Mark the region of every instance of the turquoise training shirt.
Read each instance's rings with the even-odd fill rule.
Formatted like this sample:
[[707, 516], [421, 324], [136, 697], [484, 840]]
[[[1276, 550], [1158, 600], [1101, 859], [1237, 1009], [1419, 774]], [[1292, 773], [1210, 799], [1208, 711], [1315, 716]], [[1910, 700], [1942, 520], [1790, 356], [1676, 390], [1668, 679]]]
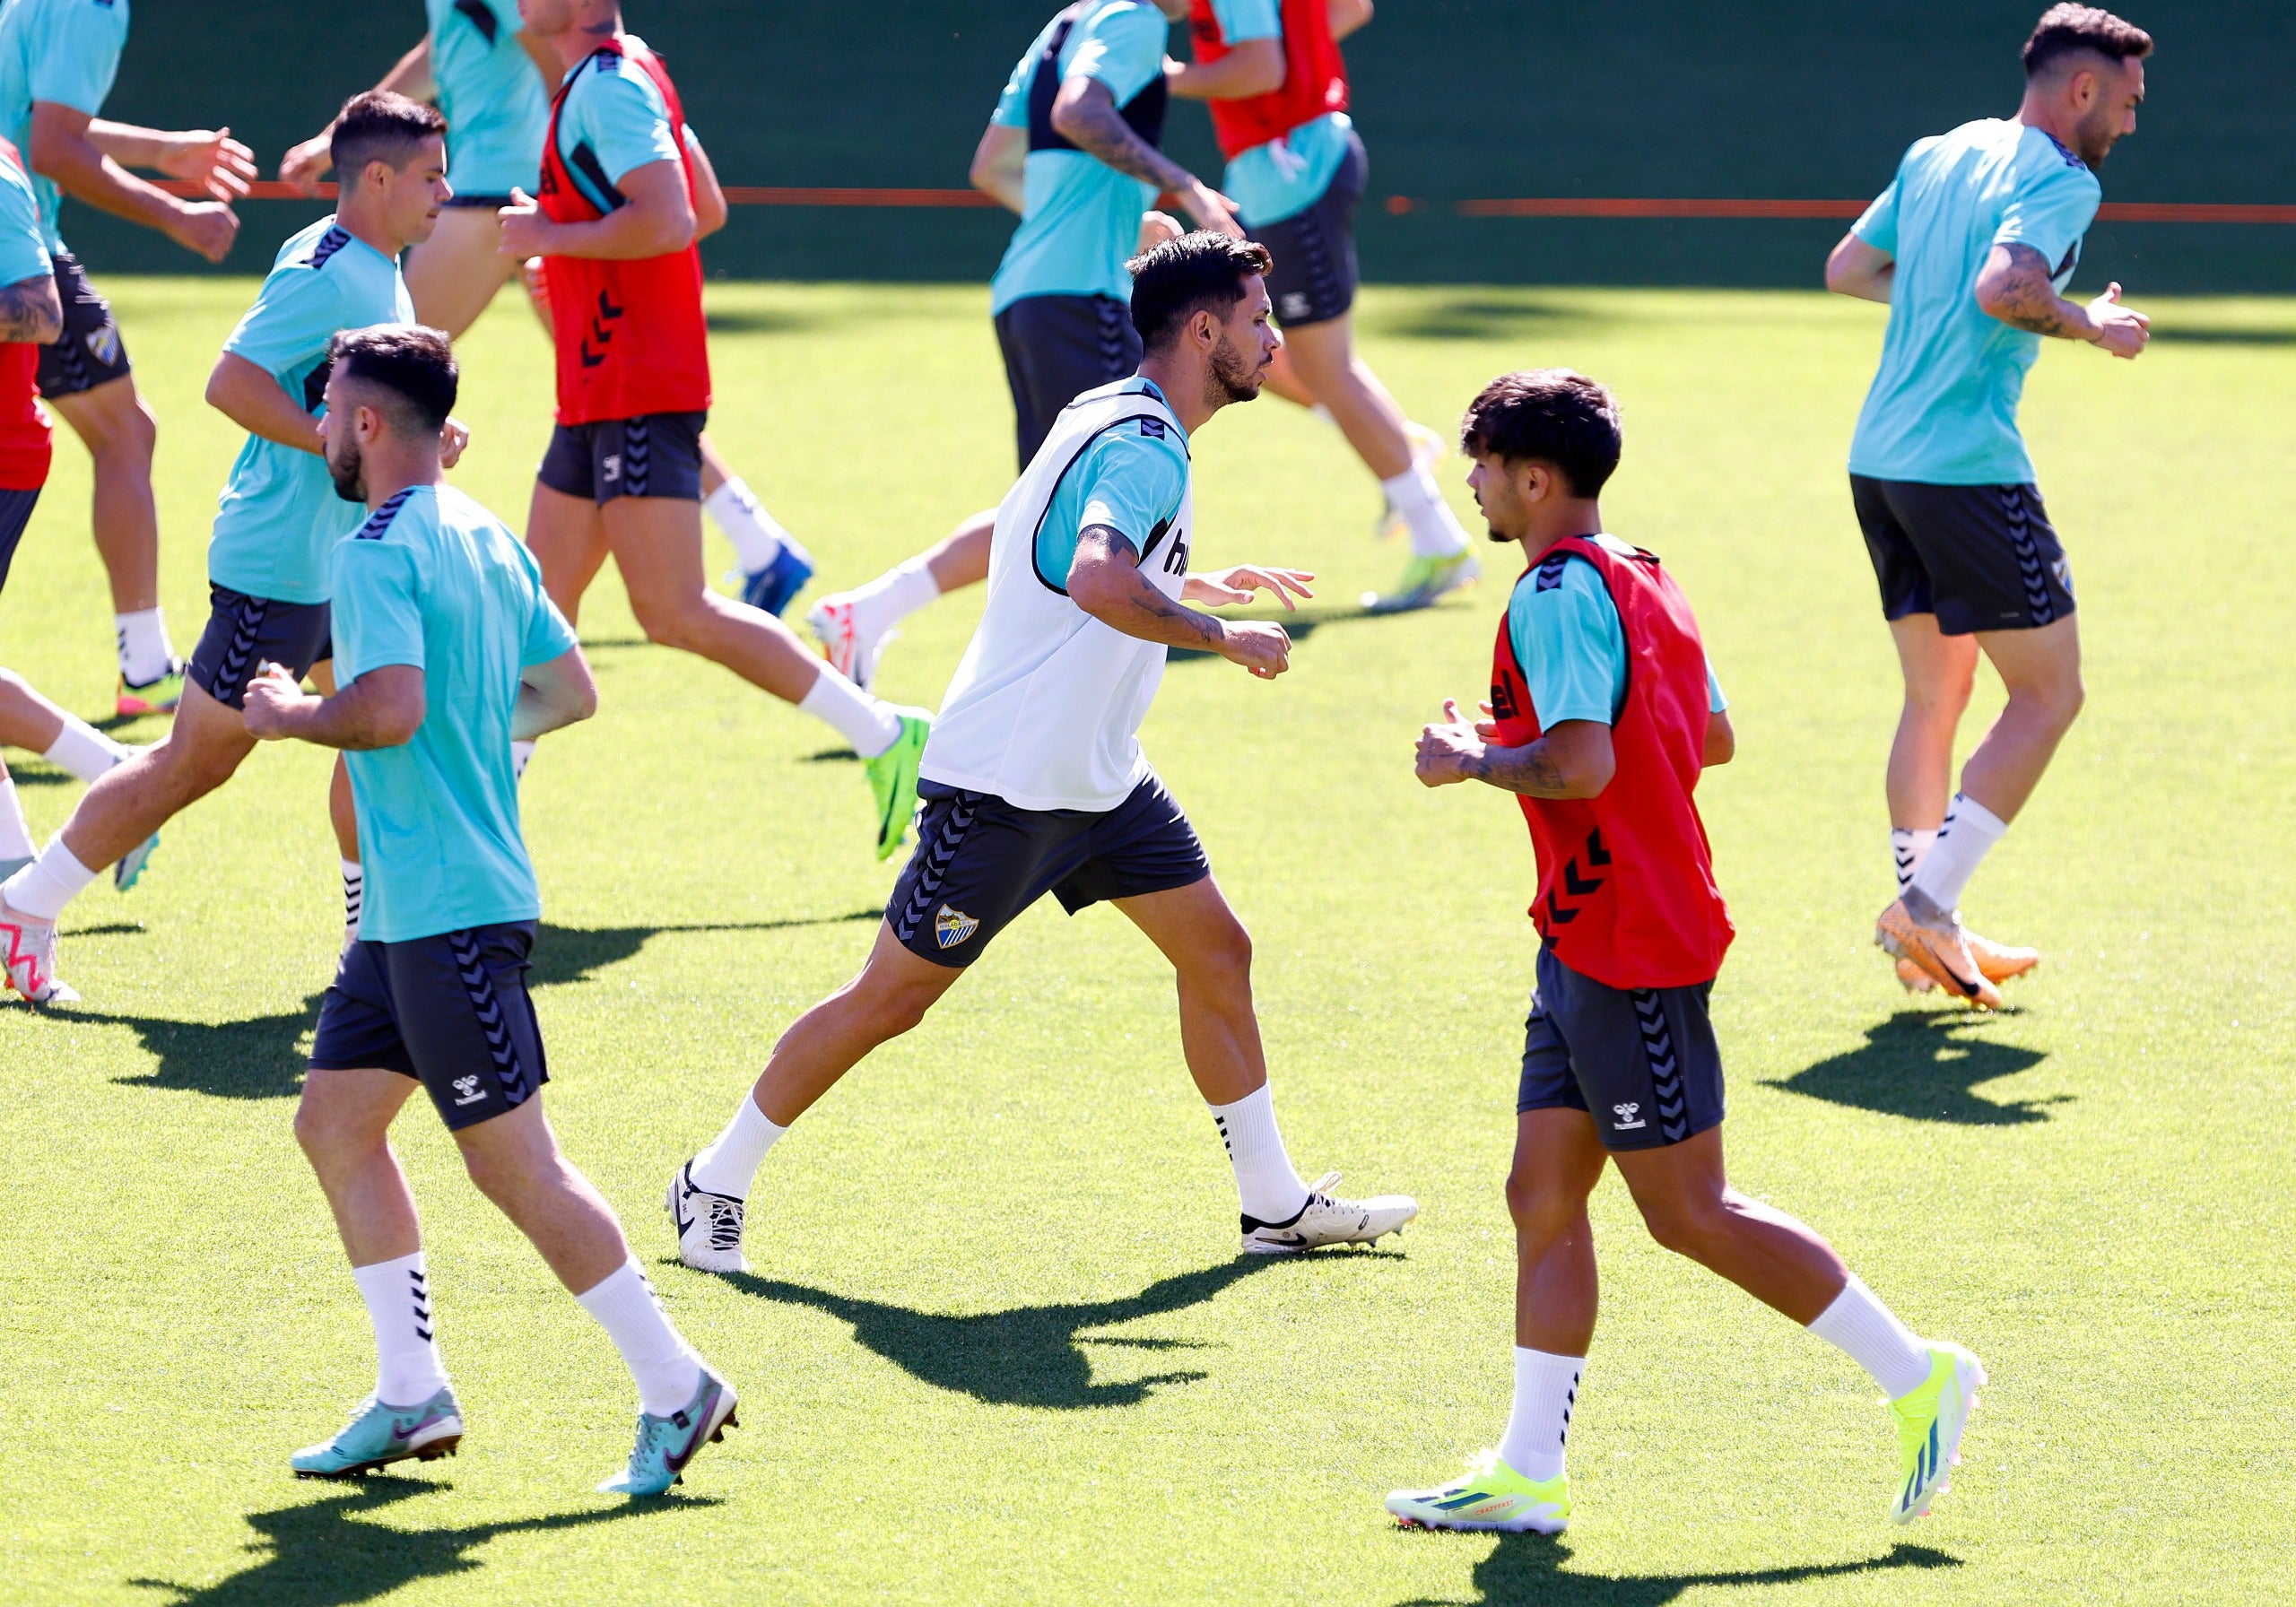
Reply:
[[2099, 181], [2080, 158], [2041, 130], [1999, 119], [1981, 119], [1913, 144], [1891, 184], [1853, 227], [1856, 236], [1896, 258], [1890, 312], [1880, 366], [1857, 421], [1849, 457], [1850, 473], [1875, 478], [1945, 484], [2028, 484], [2036, 477], [2015, 421], [2025, 374], [2038, 357], [2042, 337], [1992, 318], [1975, 301], [1975, 282], [1995, 244], [2031, 246], [2049, 265], [2060, 293], [2072, 281], [2084, 233], [2102, 195]]
[[[1097, 437], [1064, 478], [1051, 499], [1037, 535], [1035, 560], [1039, 578], [1065, 590], [1083, 528], [1105, 524], [1129, 539], [1138, 554], [1145, 553], [1157, 528], [1177, 516], [1188, 487], [1189, 463], [1186, 433], [1160, 421], [1149, 421], [1154, 429], [1135, 426], [1108, 430]], [[1161, 391], [1147, 383], [1147, 390], [1163, 401]]]
[[0, 158], [0, 285], [13, 285], [30, 280], [49, 278], [53, 266], [41, 228], [38, 199], [28, 172], [14, 163]]
[[[43, 100], [96, 116], [112, 87], [129, 28], [130, 0], [9, 0], [0, 13], [0, 128], [30, 162], [32, 103]], [[57, 230], [61, 193], [52, 180], [33, 173], [31, 178], [46, 246], [52, 254], [65, 249]]]
[[439, 109], [448, 121], [448, 183], [458, 195], [506, 196], [514, 187], [532, 195], [538, 187], [541, 152], [548, 123], [549, 99], [543, 75], [517, 38], [522, 27], [516, 0], [426, 0], [431, 67]]
[[[256, 300], [222, 348], [265, 369], [315, 417], [322, 415], [329, 345], [336, 332], [386, 323], [412, 324], [415, 317], [397, 263], [342, 229], [331, 214], [303, 229], [283, 245]], [[209, 575], [214, 583], [248, 595], [299, 604], [328, 601], [327, 560], [330, 551], [364, 516], [359, 505], [340, 499], [322, 457], [250, 434], [221, 494], [209, 551]]]
[[361, 936], [376, 942], [398, 942], [491, 924], [535, 919], [541, 911], [538, 886], [522, 836], [511, 751], [511, 719], [523, 669], [557, 658], [576, 647], [574, 632], [544, 590], [537, 562], [509, 529], [475, 500], [448, 485], [413, 487], [385, 502], [333, 553], [334, 629], [339, 684], [387, 665], [412, 665], [424, 673], [425, 716], [412, 740], [397, 747], [346, 752], [366, 879]]
[[[1284, 136], [1239, 153], [1226, 165], [1222, 191], [1237, 203], [1242, 223], [1252, 230], [1277, 222], [1306, 210], [1322, 197], [1348, 154], [1352, 121], [1344, 112], [1326, 114], [1293, 128]], [[1283, 39], [1278, 0], [1212, 0], [1223, 39], [1231, 46], [1257, 39]]]
[[[1613, 725], [1624, 705], [1628, 686], [1628, 662], [1622, 620], [1600, 573], [1584, 558], [1568, 555], [1556, 584], [1542, 590], [1535, 569], [1517, 583], [1508, 604], [1509, 636], [1543, 731], [1564, 721], [1585, 720]], [[1708, 677], [1710, 713], [1724, 712], [1728, 703], [1709, 662]], [[1621, 542], [1616, 548], [1625, 553], [1633, 550]]]
[[593, 205], [603, 213], [612, 211], [620, 202], [598, 187], [586, 170], [593, 162], [613, 186], [633, 169], [657, 161], [682, 161], [681, 131], [671, 129], [666, 101], [647, 72], [621, 57], [607, 54], [581, 65], [559, 117], [558, 152]]
[[[1138, 241], [1141, 213], [1154, 199], [1155, 187], [1111, 168], [1082, 150], [1032, 151], [1024, 159], [1022, 218], [991, 282], [991, 316], [1022, 298], [1051, 294], [1100, 295], [1128, 302], [1131, 285], [1125, 266]], [[1104, 83], [1120, 109], [1161, 75], [1170, 25], [1154, 5], [1140, 0], [1107, 0], [1079, 21], [1062, 47], [1057, 64], [1063, 83], [1081, 77]], [[995, 125], [1027, 129], [1031, 89], [1057, 18], [1037, 36], [1013, 72], [991, 118]]]

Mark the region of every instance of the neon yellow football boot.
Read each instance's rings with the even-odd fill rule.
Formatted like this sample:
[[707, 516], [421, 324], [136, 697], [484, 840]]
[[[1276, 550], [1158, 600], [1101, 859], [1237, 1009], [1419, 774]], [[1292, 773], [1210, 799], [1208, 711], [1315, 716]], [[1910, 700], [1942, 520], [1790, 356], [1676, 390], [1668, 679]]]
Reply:
[[1987, 1382], [1987, 1372], [1976, 1356], [1958, 1344], [1932, 1342], [1926, 1345], [1933, 1363], [1926, 1383], [1890, 1403], [1897, 1428], [1900, 1455], [1900, 1481], [1890, 1512], [1893, 1522], [1903, 1524], [1926, 1514], [1935, 1497], [1951, 1488], [1951, 1469], [1961, 1463], [1960, 1445], [1979, 1387]]
[[1567, 1472], [1544, 1481], [1523, 1477], [1500, 1458], [1496, 1449], [1485, 1449], [1472, 1458], [1465, 1474], [1434, 1489], [1392, 1490], [1386, 1498], [1386, 1508], [1405, 1526], [1465, 1531], [1533, 1532], [1544, 1534], [1558, 1534], [1566, 1528], [1571, 1509]]
[[865, 768], [877, 810], [876, 858], [887, 860], [902, 843], [918, 804], [918, 767], [931, 728], [932, 714], [924, 708], [894, 707], [901, 723], [901, 734], [887, 751], [865, 761]]
[[1471, 550], [1465, 549], [1448, 555], [1414, 556], [1408, 560], [1396, 589], [1387, 594], [1364, 593], [1359, 601], [1368, 613], [1381, 614], [1408, 612], [1428, 607], [1450, 592], [1474, 583], [1480, 574], [1481, 564]]

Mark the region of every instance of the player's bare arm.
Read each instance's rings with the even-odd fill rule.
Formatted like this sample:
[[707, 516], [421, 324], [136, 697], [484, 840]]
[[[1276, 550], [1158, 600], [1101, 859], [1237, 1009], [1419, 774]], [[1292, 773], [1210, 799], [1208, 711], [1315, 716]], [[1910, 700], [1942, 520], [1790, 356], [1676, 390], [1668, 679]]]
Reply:
[[[222, 261], [236, 237], [239, 222], [227, 198], [245, 192], [255, 173], [251, 152], [223, 130], [168, 134], [94, 120], [86, 113], [56, 102], [35, 101], [26, 157], [31, 168], [75, 198], [163, 233], [209, 261]], [[182, 201], [126, 170], [128, 165], [147, 167], [201, 182], [218, 200]]]
[[206, 387], [205, 401], [246, 430], [265, 439], [323, 456], [326, 441], [321, 425], [268, 371], [234, 352], [220, 354]]
[[1288, 74], [1281, 39], [1265, 38], [1239, 42], [1214, 63], [1184, 63], [1167, 57], [1166, 73], [1169, 92], [1184, 98], [1198, 100], [1242, 99], [1272, 92], [1283, 87]]
[[501, 252], [517, 258], [559, 256], [605, 260], [639, 260], [679, 252], [697, 239], [699, 223], [681, 164], [665, 160], [641, 164], [616, 181], [628, 201], [603, 218], [580, 222], [555, 222], [541, 213], [538, 204], [518, 188], [512, 191], [512, 204], [499, 213], [502, 226]]
[[992, 123], [986, 127], [975, 151], [969, 171], [969, 180], [972, 187], [989, 195], [1015, 214], [1024, 213], [1024, 171], [1028, 135], [1026, 128]]
[[1446, 699], [1443, 721], [1424, 726], [1416, 749], [1416, 776], [1430, 788], [1476, 779], [1505, 791], [1534, 797], [1561, 800], [1594, 798], [1607, 787], [1616, 769], [1610, 725], [1598, 721], [1561, 721], [1531, 743], [1518, 748], [1494, 745], [1496, 728], [1489, 720], [1469, 722], [1462, 717], [1456, 699]]
[[[312, 137], [290, 148], [282, 159], [279, 178], [309, 196], [317, 194], [318, 185], [332, 166], [331, 142], [335, 123], [334, 119]], [[415, 100], [427, 101], [436, 100], [439, 89], [430, 69], [430, 41], [427, 35], [374, 86], [375, 90], [399, 93]]]
[[1343, 40], [1370, 22], [1374, 15], [1373, 0], [1328, 0], [1327, 15], [1334, 41]]
[[729, 209], [724, 192], [706, 151], [693, 129], [688, 125], [683, 131], [683, 144], [692, 177], [693, 201], [697, 224], [696, 239], [706, 239], [721, 230], [728, 220]]
[[62, 330], [62, 305], [52, 274], [44, 274], [0, 288], [0, 342], [48, 343], [57, 340]]
[[1075, 76], [1063, 83], [1049, 116], [1055, 131], [1108, 166], [1178, 196], [1183, 206], [1204, 228], [1241, 238], [1243, 231], [1233, 217], [1233, 204], [1137, 135], [1122, 117], [1108, 85], [1090, 77]]
[[1140, 575], [1138, 552], [1127, 537], [1111, 527], [1096, 524], [1083, 529], [1068, 579], [1068, 595], [1080, 609], [1119, 632], [1147, 641], [1215, 653], [1263, 679], [1272, 679], [1288, 667], [1290, 638], [1281, 626], [1264, 621], [1224, 621], [1163, 596]]
[[1709, 769], [1729, 763], [1735, 756], [1735, 729], [1726, 711], [1718, 710], [1710, 713], [1701, 756], [1701, 769]]
[[2094, 343], [2116, 357], [2133, 360], [2149, 343], [2149, 317], [2120, 304], [2121, 287], [2117, 282], [2085, 307], [2063, 298], [2056, 290], [2047, 260], [2032, 247], [2016, 243], [1994, 246], [1976, 282], [1975, 297], [1985, 313], [2012, 326], [2040, 334]]
[[1891, 301], [1896, 264], [1894, 256], [1850, 232], [1833, 248], [1825, 264], [1824, 287], [1832, 293], [1887, 304]]
[[243, 716], [248, 734], [260, 741], [300, 740], [338, 750], [366, 751], [398, 746], [413, 739], [428, 712], [424, 671], [413, 665], [383, 665], [368, 672], [325, 699], [304, 692], [291, 673], [281, 665], [267, 662], [247, 689]]
[[578, 646], [556, 658], [525, 669], [512, 714], [511, 733], [513, 741], [530, 741], [593, 717], [597, 708], [597, 688], [587, 661]]

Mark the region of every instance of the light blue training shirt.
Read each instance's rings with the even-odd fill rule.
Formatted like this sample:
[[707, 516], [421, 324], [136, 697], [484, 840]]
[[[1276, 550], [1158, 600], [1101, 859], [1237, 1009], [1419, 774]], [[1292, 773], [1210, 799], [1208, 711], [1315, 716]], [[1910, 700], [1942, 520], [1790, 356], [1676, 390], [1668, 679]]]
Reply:
[[[1226, 166], [1222, 188], [1238, 205], [1243, 225], [1255, 230], [1304, 212], [1322, 197], [1348, 154], [1352, 122], [1345, 113], [1334, 111], [1299, 126], [1280, 138], [1239, 152]], [[1249, 40], [1283, 38], [1279, 0], [1211, 0], [1223, 40], [1231, 47]]]
[[681, 161], [683, 131], [671, 128], [667, 103], [648, 73], [621, 57], [604, 53], [578, 65], [558, 121], [558, 152], [590, 203], [604, 213], [621, 204], [621, 197], [599, 187], [599, 177], [614, 187], [633, 169], [657, 161]]
[[[112, 87], [129, 28], [129, 0], [9, 0], [0, 11], [0, 130], [30, 161], [32, 103], [42, 100], [96, 116]], [[61, 195], [54, 181], [33, 173], [31, 178], [46, 246], [52, 254], [65, 249], [57, 230]]]
[[[1593, 564], [1575, 554], [1567, 556], [1555, 584], [1544, 586], [1536, 567], [1518, 581], [1507, 605], [1509, 638], [1542, 730], [1572, 719], [1613, 725], [1624, 705], [1628, 686], [1628, 659], [1622, 621], [1604, 579]], [[1710, 713], [1724, 712], [1728, 704], [1709, 662], [1707, 669]], [[1622, 554], [1633, 550], [1624, 543], [1614, 543]]]
[[[1137, 554], [1146, 554], [1161, 526], [1178, 516], [1188, 487], [1189, 458], [1185, 432], [1158, 419], [1100, 433], [1062, 480], [1048, 507], [1037, 535], [1035, 562], [1039, 578], [1065, 591], [1083, 528], [1105, 524], [1130, 540]], [[1165, 400], [1154, 384], [1143, 380], [1146, 392]]]
[[548, 123], [549, 98], [542, 74], [517, 38], [522, 27], [517, 0], [426, 0], [431, 67], [439, 109], [448, 121], [448, 183], [458, 195], [506, 196], [515, 186], [531, 195], [538, 188], [540, 157]]
[[52, 263], [45, 241], [36, 191], [26, 168], [0, 157], [0, 286], [51, 277]]
[[1880, 366], [1857, 421], [1849, 457], [1850, 473], [1875, 478], [1945, 484], [2028, 484], [2036, 475], [2015, 422], [2025, 375], [2037, 358], [2043, 338], [1993, 318], [1976, 303], [1975, 282], [1994, 245], [2022, 244], [2039, 253], [2061, 293], [2075, 271], [2083, 234], [2098, 211], [2101, 186], [2081, 158], [2039, 129], [2001, 119], [1981, 119], [1916, 143], [1903, 157], [1894, 179], [1853, 226], [1856, 236], [1896, 259], [1890, 313]]
[[537, 562], [509, 529], [474, 499], [448, 485], [411, 487], [380, 506], [332, 556], [336, 673], [343, 685], [385, 665], [412, 665], [424, 673], [425, 716], [412, 740], [399, 746], [346, 753], [366, 880], [361, 933], [372, 942], [398, 942], [492, 924], [535, 919], [541, 911], [538, 887], [521, 831], [511, 749], [511, 719], [523, 669], [557, 658], [576, 646], [574, 632], [544, 590]]

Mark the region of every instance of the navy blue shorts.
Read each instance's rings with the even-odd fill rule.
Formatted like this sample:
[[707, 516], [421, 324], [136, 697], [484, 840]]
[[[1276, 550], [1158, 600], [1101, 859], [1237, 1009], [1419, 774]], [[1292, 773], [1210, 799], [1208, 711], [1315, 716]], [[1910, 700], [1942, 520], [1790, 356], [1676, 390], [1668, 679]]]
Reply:
[[39, 347], [36, 369], [36, 387], [42, 397], [52, 398], [77, 395], [130, 374], [133, 369], [107, 300], [91, 285], [74, 255], [62, 250], [52, 256], [52, 271], [62, 309], [62, 330], [57, 342]]
[[1360, 135], [1350, 131], [1350, 150], [1323, 195], [1300, 213], [1248, 231], [1269, 250], [1274, 264], [1265, 282], [1276, 322], [1286, 328], [1337, 319], [1350, 310], [1360, 279], [1352, 221], [1368, 180], [1368, 159]]
[[1080, 394], [1129, 377], [1142, 360], [1143, 348], [1126, 303], [1104, 295], [1048, 294], [1021, 298], [996, 314], [994, 322], [1015, 409], [1019, 465], [1025, 471], [1061, 413]]
[[1189, 886], [1211, 873], [1208, 861], [1189, 821], [1161, 782], [1151, 775], [1113, 812], [1021, 810], [995, 795], [922, 781], [918, 844], [893, 890], [885, 917], [900, 943], [920, 958], [952, 969], [969, 966], [996, 935], [1048, 890], [1071, 915], [1091, 904]]
[[1853, 502], [1879, 585], [1885, 620], [1931, 613], [1943, 635], [2037, 629], [2074, 613], [2075, 606], [2068, 565], [2037, 487], [2028, 484], [1953, 485], [1886, 480], [1851, 474]]
[[1613, 1151], [1672, 1146], [1720, 1124], [1726, 1114], [1721, 1063], [1707, 1008], [1712, 983], [1661, 989], [1616, 989], [1574, 971], [1542, 945], [1536, 960], [1537, 987], [1527, 1024], [1517, 1110], [1566, 1108], [1589, 1112], [1604, 1146]]
[[331, 658], [331, 606], [327, 604], [298, 604], [253, 596], [211, 584], [211, 616], [186, 668], [187, 678], [220, 702], [235, 709], [243, 708], [245, 690], [265, 661], [280, 663], [300, 681], [315, 664]]
[[39, 489], [28, 490], [0, 490], [0, 590], [4, 588], [14, 553], [26, 530], [40, 493]]
[[532, 1098], [549, 1079], [538, 1024], [526, 982], [536, 924], [516, 921], [397, 942], [359, 941], [349, 945], [322, 1003], [310, 1064], [312, 1070], [383, 1069], [414, 1078], [425, 1087], [448, 1129], [464, 1129], [508, 1112]]
[[700, 439], [706, 424], [707, 412], [658, 413], [555, 427], [537, 476], [543, 485], [566, 495], [590, 499], [600, 505], [621, 496], [698, 501], [703, 498]]

